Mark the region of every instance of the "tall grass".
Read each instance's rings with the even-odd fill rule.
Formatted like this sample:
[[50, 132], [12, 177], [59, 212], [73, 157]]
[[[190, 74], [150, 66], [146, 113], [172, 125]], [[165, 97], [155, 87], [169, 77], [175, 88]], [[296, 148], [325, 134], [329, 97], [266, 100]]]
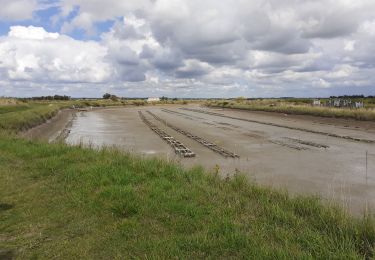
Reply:
[[223, 180], [214, 173], [208, 173], [199, 168], [186, 170], [174, 163], [156, 159], [145, 159], [111, 149], [93, 150], [59, 144], [48, 144], [20, 139], [12, 133], [39, 123], [72, 103], [33, 103], [0, 113], [0, 126], [8, 132], [0, 132], [0, 259], [14, 257], [21, 259], [54, 258], [64, 259], [165, 258], [316, 258], [362, 259], [374, 257], [375, 230], [373, 218], [354, 219], [335, 207], [323, 206], [317, 198], [299, 196], [292, 198], [285, 193], [257, 186], [238, 174], [233, 179]]
[[0, 106], [12, 105], [16, 105], [20, 103], [22, 103], [16, 99], [12, 98], [6, 98], [0, 97]]
[[291, 198], [286, 194], [255, 185], [238, 175], [230, 180], [223, 180], [214, 174], [206, 173], [200, 168], [185, 170], [174, 164], [162, 160], [141, 158], [108, 149], [97, 151], [74, 147], [37, 143], [9, 137], [0, 141], [0, 203], [9, 206], [0, 211], [0, 229], [5, 239], [0, 239], [0, 246], [19, 258], [164, 258], [306, 258], [323, 258], [360, 259], [372, 257], [375, 238], [374, 223], [368, 219], [353, 219], [338, 209], [322, 206], [318, 199], [301, 197]]
[[369, 121], [375, 121], [375, 109], [367, 109], [363, 108], [359, 109], [335, 108], [325, 107], [315, 107], [308, 105], [296, 105], [290, 104], [286, 102], [277, 102], [267, 101], [268, 105], [263, 102], [251, 102], [241, 103], [224, 101], [222, 102], [209, 102], [205, 104], [212, 107], [221, 107], [257, 111], [276, 112], [288, 114], [307, 115], [327, 117], [338, 118], [344, 118], [360, 120]]
[[[139, 100], [126, 100], [128, 101], [120, 100], [116, 101], [110, 100], [82, 100], [60, 101], [26, 101], [22, 102], [14, 99], [15, 103], [4, 105], [0, 105], [0, 130], [13, 131], [21, 131], [33, 127], [42, 123], [54, 116], [60, 110], [66, 108], [72, 108], [73, 106], [77, 108], [84, 107], [97, 107], [120, 106], [132, 105], [141, 106], [147, 105], [146, 101], [137, 99]], [[185, 104], [186, 101], [173, 101], [169, 104]], [[168, 104], [166, 103], [160, 102], [157, 104]]]
[[35, 126], [44, 122], [48, 119], [54, 116], [62, 106], [54, 104], [45, 105], [35, 104], [30, 105], [15, 106], [12, 110], [1, 108], [0, 106], [0, 129], [11, 131], [13, 130], [20, 131]]
[[42, 123], [56, 115], [58, 111], [65, 108], [78, 107], [86, 107], [91, 106], [95, 107], [116, 106], [122, 106], [128, 104], [120, 101], [102, 100], [97, 100], [93, 101], [87, 100], [79, 100], [77, 101], [56, 101], [52, 102], [48, 101], [34, 101], [24, 102], [16, 105], [12, 105], [0, 106], [0, 130], [13, 131], [21, 131], [33, 127]]

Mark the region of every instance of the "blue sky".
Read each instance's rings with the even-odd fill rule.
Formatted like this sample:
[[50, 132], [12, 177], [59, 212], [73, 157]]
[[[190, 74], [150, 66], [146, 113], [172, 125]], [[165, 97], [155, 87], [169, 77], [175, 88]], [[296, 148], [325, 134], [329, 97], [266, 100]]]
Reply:
[[[0, 20], [0, 35], [7, 35], [12, 25], [33, 26], [39, 27], [43, 27], [46, 31], [51, 32], [60, 32], [62, 25], [66, 22], [70, 22], [79, 12], [79, 6], [77, 6], [65, 17], [61, 17], [61, 19], [55, 19], [61, 14], [61, 10], [58, 4], [60, 1], [44, 1], [47, 3], [51, 4], [51, 6], [44, 7], [41, 9], [33, 11], [33, 17], [28, 19], [12, 21], [13, 20]], [[112, 27], [114, 22], [118, 18], [114, 18], [103, 21], [94, 22], [94, 26], [97, 32], [93, 35], [86, 33], [84, 29], [76, 28], [74, 30], [64, 33], [78, 40], [100, 40], [100, 33], [108, 31]]]
[[375, 95], [375, 2], [371, 0], [354, 1], [344, 0], [314, 0], [281, 2], [273, 0], [250, 1], [230, 0], [215, 1], [181, 0], [134, 0], [127, 1], [109, 0], [105, 1], [93, 0], [2, 0], [0, 15], [0, 96], [20, 96], [62, 94], [74, 96], [101, 96], [104, 91], [123, 96], [133, 96], [232, 97], [323, 96], [349, 94]]

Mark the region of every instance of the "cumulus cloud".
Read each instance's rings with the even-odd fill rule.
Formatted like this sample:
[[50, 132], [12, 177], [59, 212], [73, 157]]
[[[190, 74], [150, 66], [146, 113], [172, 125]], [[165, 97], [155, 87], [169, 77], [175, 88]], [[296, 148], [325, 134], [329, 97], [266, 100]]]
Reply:
[[32, 18], [33, 11], [34, 12], [37, 8], [37, 1], [35, 0], [2, 0], [1, 2], [0, 15], [0, 20], [6, 20], [10, 21], [15, 20], [23, 20]]
[[141, 13], [146, 10], [150, 7], [152, 1], [148, 0], [126, 1], [109, 0], [105, 1], [97, 0], [61, 0], [60, 7], [62, 11], [61, 16], [62, 19], [67, 16], [69, 16], [78, 6], [79, 10], [77, 15], [70, 21], [65, 21], [62, 27], [62, 32], [69, 32], [75, 29], [84, 29], [87, 33], [91, 34], [96, 33], [95, 28], [93, 25], [96, 22], [111, 20], [117, 17], [122, 17], [126, 14], [134, 12]]
[[197, 60], [187, 60], [184, 62], [184, 66], [183, 66], [176, 70], [176, 76], [180, 78], [196, 78], [207, 74], [214, 69], [212, 66], [205, 62], [201, 62]]
[[25, 81], [37, 83], [65, 82], [70, 83], [82, 82], [95, 83], [106, 81], [111, 75], [111, 66], [104, 61], [107, 54], [107, 49], [95, 42], [86, 42], [78, 41], [66, 36], [55, 33], [48, 33], [43, 28], [15, 26], [11, 27], [7, 37], [0, 38], [0, 69], [2, 76], [11, 81]]
[[[59, 33], [46, 32], [42, 27], [13, 26], [7, 36], [0, 38], [0, 73], [5, 80], [0, 85], [17, 81], [56, 85], [66, 82], [74, 84], [82, 91], [86, 88], [104, 89], [109, 88], [127, 95], [137, 95], [151, 93], [192, 96], [207, 95], [266, 95], [330, 95], [343, 90], [373, 92], [372, 85], [375, 79], [375, 48], [373, 44], [375, 37], [375, 2], [371, 0], [354, 1], [346, 0], [292, 0], [284, 1], [272, 0], [250, 1], [236, 0], [208, 1], [188, 0], [141, 0], [137, 1], [61, 0], [59, 18], [62, 24]], [[99, 41], [81, 41], [66, 35], [79, 28], [89, 34], [98, 35]], [[105, 32], [100, 32], [97, 22], [113, 21], [113, 26]]]
[[27, 26], [29, 27], [19, 26], [11, 26], [9, 31], [8, 36], [11, 37], [22, 39], [28, 39], [41, 40], [50, 38], [51, 39], [56, 39], [60, 36], [59, 35], [58, 33], [50, 33], [44, 30], [45, 29], [41, 27]]

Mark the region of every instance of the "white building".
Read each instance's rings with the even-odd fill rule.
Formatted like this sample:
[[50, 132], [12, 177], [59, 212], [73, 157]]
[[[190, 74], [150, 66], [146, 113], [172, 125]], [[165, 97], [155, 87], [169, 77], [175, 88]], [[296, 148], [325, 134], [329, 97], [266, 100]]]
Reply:
[[320, 100], [315, 99], [314, 101], [313, 99], [313, 106], [320, 106], [321, 104]]
[[159, 102], [160, 100], [160, 98], [156, 97], [149, 97], [147, 100], [147, 102]]
[[364, 106], [363, 102], [355, 102], [355, 108], [363, 108]]

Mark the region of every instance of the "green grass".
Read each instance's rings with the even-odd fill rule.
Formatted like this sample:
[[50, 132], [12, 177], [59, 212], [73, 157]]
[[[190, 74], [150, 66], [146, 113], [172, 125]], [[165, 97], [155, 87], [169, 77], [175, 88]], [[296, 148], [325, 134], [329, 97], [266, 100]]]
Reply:
[[300, 103], [296, 104], [293, 104], [289, 102], [282, 102], [278, 101], [267, 100], [260, 102], [255, 101], [245, 102], [226, 101], [220, 102], [207, 102], [206, 105], [212, 107], [219, 107], [257, 111], [275, 112], [288, 114], [307, 115], [326, 117], [339, 118], [343, 118], [359, 120], [368, 121], [375, 121], [375, 109], [371, 108], [367, 109], [363, 108], [359, 109], [333, 108], [325, 107], [313, 107], [313, 106]]
[[12, 130], [24, 130], [42, 123], [48, 119], [54, 116], [62, 107], [61, 105], [53, 104], [48, 105], [44, 104], [32, 104], [30, 105], [25, 105], [9, 107], [1, 108], [0, 106], [0, 129], [11, 131]]
[[[17, 104], [5, 105], [0, 105], [0, 130], [11, 131], [20, 131], [28, 129], [44, 122], [54, 116], [61, 109], [70, 108], [74, 105], [76, 107], [87, 107], [91, 106], [96, 107], [119, 106], [133, 105], [140, 106], [147, 105], [147, 102], [140, 100], [119, 101], [105, 100], [74, 100], [70, 101], [33, 101], [23, 102], [17, 101]], [[177, 104], [183, 104], [183, 101]], [[163, 105], [167, 103], [159, 103]]]
[[5, 209], [0, 210], [0, 247], [20, 258], [58, 258], [62, 259], [79, 258], [201, 258], [205, 257], [218, 258], [345, 258], [360, 259], [373, 254], [371, 247], [375, 241], [374, 225], [369, 219], [354, 220], [335, 208], [322, 206], [317, 199], [300, 197], [292, 198], [285, 194], [251, 184], [239, 175], [231, 180], [223, 180], [213, 174], [204, 173], [202, 169], [185, 170], [171, 163], [154, 159], [142, 159], [111, 150], [96, 151], [61, 145], [50, 145], [7, 137], [0, 140], [0, 202]]
[[18, 112], [30, 109], [28, 105], [9, 105], [7, 106], [0, 106], [0, 114], [4, 114], [12, 112]]
[[223, 180], [215, 174], [205, 172], [200, 168], [186, 170], [173, 163], [155, 159], [145, 159], [111, 149], [94, 150], [57, 144], [49, 144], [22, 139], [9, 132], [17, 132], [31, 119], [42, 118], [54, 111], [56, 104], [48, 105], [32, 104], [32, 108], [0, 114], [0, 123], [5, 119], [8, 131], [0, 133], [0, 258], [13, 257], [20, 259], [57, 259], [168, 258], [240, 258], [297, 259], [316, 258], [361, 259], [374, 257], [375, 230], [374, 221], [369, 217], [355, 219], [335, 207], [323, 206], [317, 198], [299, 196], [291, 198], [286, 193], [265, 188], [249, 182], [240, 174], [229, 180]]
[[118, 101], [104, 100], [89, 101], [81, 100], [76, 101], [60, 101], [48, 102], [38, 101], [40, 102], [31, 101], [24, 103], [16, 105], [12, 105], [0, 106], [0, 130], [11, 131], [20, 131], [25, 130], [40, 124], [44, 122], [54, 116], [60, 109], [67, 108], [71, 108], [73, 105], [77, 107], [83, 107], [92, 106], [96, 107], [111, 106], [120, 106], [127, 105], [127, 103]]

